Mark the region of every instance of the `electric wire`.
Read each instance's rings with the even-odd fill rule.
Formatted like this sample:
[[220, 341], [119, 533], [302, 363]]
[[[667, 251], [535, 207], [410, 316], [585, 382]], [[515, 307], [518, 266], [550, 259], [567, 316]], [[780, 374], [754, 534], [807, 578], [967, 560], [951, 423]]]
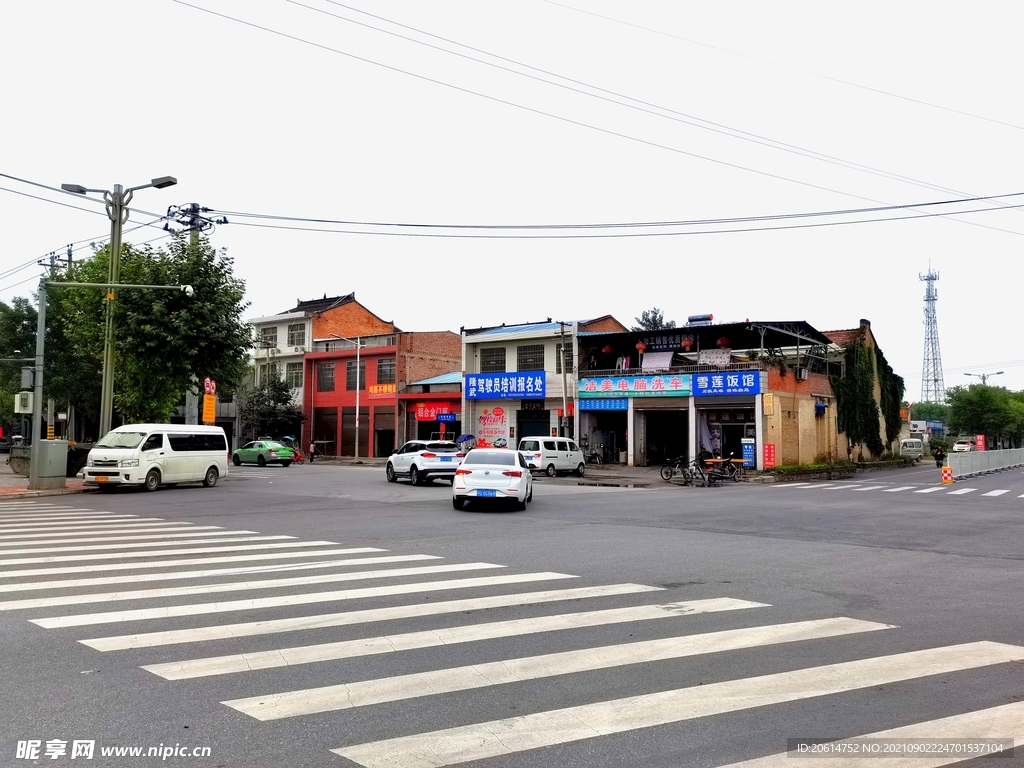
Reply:
[[[407, 223], [343, 220], [286, 216], [268, 214], [210, 209], [211, 212], [236, 218], [242, 217], [322, 224], [334, 224], [346, 226], [440, 229], [501, 230], [550, 230], [644, 228], [728, 224], [875, 213], [979, 202], [1024, 196], [1024, 191], [1006, 194], [921, 202], [894, 205], [753, 216], [690, 220], [570, 224], [484, 225], [467, 224]], [[1000, 207], [982, 210], [998, 210], [1021, 207], [1007, 204]]]
[[15, 176], [5, 173], [0, 172], [0, 177], [48, 190], [71, 196], [79, 199], [83, 199], [102, 204], [105, 204], [103, 200], [99, 200], [95, 198], [89, 198], [82, 195], [59, 188]]
[[[285, 0], [291, 4], [449, 54], [540, 82], [690, 126], [808, 158], [897, 181], [953, 194], [964, 195], [968, 193], [837, 157], [709, 120], [569, 77], [447, 38], [334, 0], [324, 0], [332, 5], [453, 45], [599, 92], [592, 93], [471, 56], [334, 13], [294, 0]], [[625, 99], [636, 104], [625, 103], [617, 99]], [[600, 94], [607, 94], [617, 98], [609, 98]]]
[[20, 191], [6, 187], [0, 187], [0, 190], [60, 206], [74, 209], [102, 216], [107, 215], [101, 211], [93, 210], [78, 206], [54, 200]]
[[859, 224], [879, 223], [998, 211], [1007, 209], [986, 207], [959, 211], [952, 213], [920, 213], [912, 215], [792, 225], [680, 231], [642, 232], [608, 232], [577, 234], [542, 234], [520, 235], [496, 234], [386, 231], [382, 232], [370, 232], [362, 230], [349, 230], [264, 224], [234, 221], [233, 225], [280, 230], [380, 236], [480, 239], [518, 239], [522, 240], [541, 239], [555, 240], [562, 239], [589, 239], [643, 237], [672, 237], [694, 235], [726, 234], [819, 228]]
[[[320, 43], [182, 0], [173, 0], [175, 3], [230, 21], [281, 37], [427, 82], [508, 106], [630, 141], [758, 175], [815, 189], [875, 203], [883, 203], [877, 199], [838, 190], [808, 182], [702, 155], [602, 127], [487, 94], [380, 62]], [[974, 222], [952, 219], [961, 223], [1020, 236], [1024, 233]]]
[[592, 16], [654, 34], [665, 36], [691, 44], [776, 67], [792, 71], [885, 96], [975, 119], [1024, 131], [1024, 126], [938, 104], [831, 76], [747, 54], [649, 27], [551, 0], [543, 0], [547, 3], [579, 13]]

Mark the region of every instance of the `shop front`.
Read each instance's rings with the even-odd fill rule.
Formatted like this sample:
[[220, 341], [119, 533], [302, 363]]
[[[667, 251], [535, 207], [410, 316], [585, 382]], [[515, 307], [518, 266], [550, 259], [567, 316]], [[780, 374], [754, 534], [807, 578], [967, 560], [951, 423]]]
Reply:
[[550, 430], [557, 429], [557, 420], [552, 415], [561, 404], [546, 399], [546, 373], [542, 371], [513, 372], [466, 374], [463, 389], [466, 402], [467, 415], [462, 424], [469, 434], [475, 435], [477, 447], [515, 447], [522, 436], [555, 434]]
[[761, 446], [760, 421], [760, 396], [763, 390], [763, 372], [755, 369], [692, 374], [693, 400], [695, 408], [696, 433], [691, 444], [698, 457], [743, 458], [747, 467], [757, 466]]
[[457, 399], [446, 398], [441, 400], [414, 400], [410, 409], [415, 417], [415, 423], [416, 434], [408, 439], [429, 440], [453, 440], [461, 434], [462, 421], [461, 416], [461, 401]]

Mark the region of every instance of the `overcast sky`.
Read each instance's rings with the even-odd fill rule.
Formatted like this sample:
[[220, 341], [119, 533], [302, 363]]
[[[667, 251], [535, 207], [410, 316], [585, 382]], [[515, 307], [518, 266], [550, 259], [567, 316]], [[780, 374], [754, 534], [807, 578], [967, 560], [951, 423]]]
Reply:
[[[58, 188], [63, 181], [104, 189], [173, 174], [177, 187], [137, 192], [128, 229], [175, 205], [195, 202], [230, 214], [211, 241], [228, 250], [248, 288], [249, 317], [285, 311], [300, 299], [348, 293], [404, 330], [434, 330], [613, 314], [626, 324], [652, 305], [682, 325], [689, 314], [713, 313], [717, 321], [805, 319], [820, 330], [854, 327], [865, 317], [913, 401], [920, 397], [924, 329], [921, 272], [938, 269], [938, 319], [946, 387], [976, 381], [963, 374], [1006, 371], [989, 382], [1024, 390], [1024, 354], [1019, 339], [1024, 218], [1024, 197], [841, 216], [631, 228], [487, 229], [368, 226], [247, 218], [236, 213], [384, 224], [524, 226], [667, 222], [744, 218], [910, 204], [1024, 192], [1024, 112], [1019, 39], [1024, 8], [1020, 3], [736, 3], [563, 1], [338, 3], [327, 0], [133, 0], [5, 2], [0, 22], [0, 61], [4, 74], [0, 172]], [[110, 229], [101, 206], [0, 177], [3, 231], [0, 300], [31, 294], [39, 268], [14, 270], [72, 242], [104, 241]], [[135, 244], [161, 236], [160, 228], [142, 228], [125, 236]], [[904, 222], [840, 223], [909, 216]]]

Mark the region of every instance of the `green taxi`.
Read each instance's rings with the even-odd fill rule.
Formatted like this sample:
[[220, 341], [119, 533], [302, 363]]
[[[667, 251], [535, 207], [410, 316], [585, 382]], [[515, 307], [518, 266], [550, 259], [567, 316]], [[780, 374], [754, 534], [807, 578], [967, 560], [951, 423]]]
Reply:
[[265, 440], [258, 440], [249, 443], [234, 451], [232, 455], [232, 461], [235, 466], [239, 466], [243, 464], [255, 464], [262, 467], [271, 464], [277, 463], [284, 467], [288, 467], [294, 459], [294, 450], [280, 442]]

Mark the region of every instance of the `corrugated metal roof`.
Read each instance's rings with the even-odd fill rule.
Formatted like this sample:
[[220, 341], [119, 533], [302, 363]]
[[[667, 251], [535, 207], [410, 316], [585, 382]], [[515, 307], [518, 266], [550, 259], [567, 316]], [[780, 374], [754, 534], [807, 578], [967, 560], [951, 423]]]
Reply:
[[462, 374], [459, 370], [430, 378], [410, 383], [410, 386], [442, 384], [452, 384], [461, 383], [462, 379]]
[[[474, 337], [488, 335], [496, 335], [525, 332], [531, 332], [560, 331], [563, 326], [559, 323], [534, 323], [530, 324], [507, 326], [503, 326], [489, 329], [466, 335]], [[567, 332], [571, 332], [571, 328], [567, 323], [565, 327]]]

